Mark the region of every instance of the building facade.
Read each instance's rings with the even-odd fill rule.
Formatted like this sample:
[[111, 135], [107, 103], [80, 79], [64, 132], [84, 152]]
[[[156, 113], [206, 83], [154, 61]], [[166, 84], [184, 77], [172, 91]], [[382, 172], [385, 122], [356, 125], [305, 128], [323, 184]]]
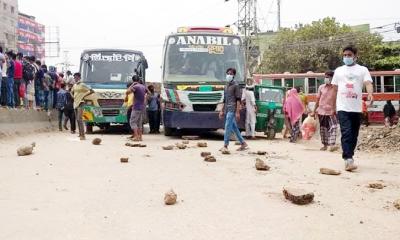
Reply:
[[45, 26], [39, 23], [35, 19], [35, 17], [31, 16], [21, 13], [19, 13], [18, 20], [17, 33], [18, 39], [17, 46], [18, 52], [20, 52], [27, 56], [34, 56], [39, 59], [45, 59]]
[[9, 50], [17, 51], [17, 35], [18, 13], [18, 0], [0, 0], [0, 44], [6, 51]]

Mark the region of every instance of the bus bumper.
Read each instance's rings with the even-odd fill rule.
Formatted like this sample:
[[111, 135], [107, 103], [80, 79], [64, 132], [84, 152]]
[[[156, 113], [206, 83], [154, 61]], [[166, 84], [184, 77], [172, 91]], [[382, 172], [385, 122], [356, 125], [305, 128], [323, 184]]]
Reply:
[[92, 106], [84, 106], [83, 109], [83, 119], [85, 123], [98, 124], [106, 123], [125, 124], [128, 122], [127, 119], [127, 109], [125, 108], [104, 108]]
[[[224, 128], [225, 120], [223, 119], [219, 119], [219, 112], [183, 112], [179, 111], [163, 110], [163, 122], [165, 127], [179, 129], [211, 129], [215, 130]], [[244, 130], [245, 122], [245, 111], [241, 111], [241, 117], [239, 123], [239, 128]]]

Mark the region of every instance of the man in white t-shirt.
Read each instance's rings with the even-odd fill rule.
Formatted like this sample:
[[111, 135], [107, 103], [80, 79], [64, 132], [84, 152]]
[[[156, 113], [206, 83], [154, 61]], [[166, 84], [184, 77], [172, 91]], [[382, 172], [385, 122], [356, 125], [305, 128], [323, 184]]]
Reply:
[[372, 105], [373, 99], [372, 91], [373, 92], [372, 78], [367, 68], [356, 63], [357, 57], [357, 48], [350, 46], [343, 49], [343, 61], [345, 65], [336, 69], [331, 83], [337, 87], [337, 101], [336, 105], [341, 131], [342, 137], [341, 141], [343, 152], [342, 156], [345, 162], [345, 171], [352, 171], [357, 169], [353, 158], [355, 149], [357, 145], [357, 141], [361, 122], [362, 104], [362, 93], [363, 87], [365, 84], [368, 95], [368, 99]]

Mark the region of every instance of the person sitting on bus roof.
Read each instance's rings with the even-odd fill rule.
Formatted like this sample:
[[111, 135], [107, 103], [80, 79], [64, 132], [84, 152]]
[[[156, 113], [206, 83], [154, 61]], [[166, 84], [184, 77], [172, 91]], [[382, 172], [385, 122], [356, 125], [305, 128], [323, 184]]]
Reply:
[[396, 112], [395, 108], [391, 102], [391, 100], [387, 100], [387, 102], [384, 107], [383, 110], [385, 121], [385, 126], [388, 127], [392, 127], [394, 125], [395, 115], [396, 117]]

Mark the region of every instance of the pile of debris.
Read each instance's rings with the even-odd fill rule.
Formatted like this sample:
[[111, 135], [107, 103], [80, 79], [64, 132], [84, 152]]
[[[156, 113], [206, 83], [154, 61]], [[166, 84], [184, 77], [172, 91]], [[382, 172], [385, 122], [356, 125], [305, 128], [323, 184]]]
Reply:
[[361, 134], [360, 141], [357, 149], [369, 152], [400, 152], [400, 127], [392, 128], [385, 128], [381, 127], [379, 128], [368, 128], [364, 129], [360, 132]]

